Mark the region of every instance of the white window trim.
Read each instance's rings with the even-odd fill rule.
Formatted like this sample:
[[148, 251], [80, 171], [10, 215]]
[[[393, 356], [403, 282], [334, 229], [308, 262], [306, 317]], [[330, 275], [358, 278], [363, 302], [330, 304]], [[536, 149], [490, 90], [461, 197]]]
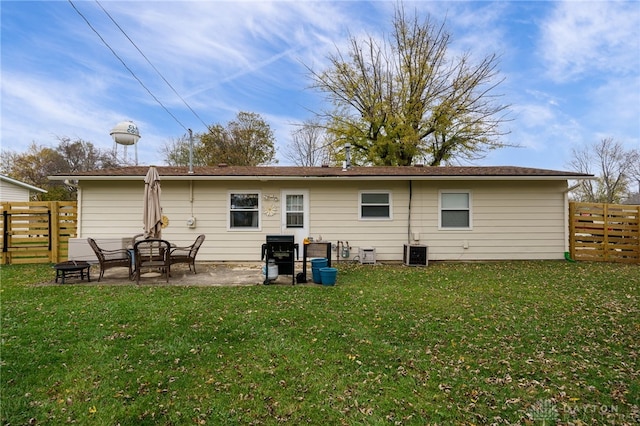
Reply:
[[[468, 231], [473, 230], [473, 202], [472, 193], [470, 190], [458, 189], [445, 189], [439, 190], [438, 201], [438, 230], [449, 231]], [[469, 205], [468, 209], [469, 213], [469, 227], [442, 227], [442, 195], [446, 193], [446, 194], [455, 193], [463, 193], [468, 194]]]
[[[226, 221], [227, 225], [227, 231], [236, 232], [260, 232], [262, 225], [262, 195], [261, 191], [257, 190], [230, 190], [227, 192], [226, 203], [226, 213], [227, 217]], [[258, 226], [255, 228], [235, 228], [231, 227], [231, 208], [230, 203], [232, 194], [258, 194], [258, 205], [257, 209], [258, 217]]]
[[[296, 229], [294, 230], [302, 229], [309, 230], [309, 218], [310, 214], [309, 209], [309, 190], [298, 190], [282, 189], [281, 192], [282, 203], [281, 210], [282, 210], [281, 225], [282, 229]], [[303, 228], [288, 228], [286, 221], [287, 221], [286, 214], [287, 216], [286, 199], [287, 195], [303, 195]]]
[[[393, 220], [393, 200], [392, 191], [388, 190], [364, 190], [358, 192], [358, 216], [359, 220], [364, 221], [388, 221]], [[389, 217], [362, 217], [362, 194], [388, 194], [389, 198]]]

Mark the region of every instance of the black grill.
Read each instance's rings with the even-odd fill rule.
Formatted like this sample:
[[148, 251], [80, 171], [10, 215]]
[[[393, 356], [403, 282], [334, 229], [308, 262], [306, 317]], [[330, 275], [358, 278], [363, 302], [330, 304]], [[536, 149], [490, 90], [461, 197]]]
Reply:
[[[299, 246], [294, 241], [294, 235], [266, 235], [266, 243], [262, 245], [262, 252], [261, 259], [265, 260], [266, 264], [265, 269], [265, 279], [264, 284], [269, 284], [268, 269], [268, 263], [270, 259], [273, 259], [278, 267], [278, 273], [284, 275], [292, 275], [292, 284], [295, 284], [295, 261], [298, 257]], [[294, 257], [295, 250], [295, 259]]]

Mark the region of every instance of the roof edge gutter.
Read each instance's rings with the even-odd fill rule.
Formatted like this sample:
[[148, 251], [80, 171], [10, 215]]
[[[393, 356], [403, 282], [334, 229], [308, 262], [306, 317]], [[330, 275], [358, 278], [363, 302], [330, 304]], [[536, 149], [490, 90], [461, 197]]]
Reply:
[[[475, 180], [494, 181], [504, 180], [523, 181], [535, 181], [574, 180], [585, 180], [596, 179], [592, 176], [569, 176], [565, 175], [543, 176], [509, 176], [505, 175], [497, 176], [470, 175], [460, 176], [416, 176], [412, 175], [392, 176], [369, 176], [355, 175], [327, 176], [232, 176], [174, 175], [163, 175], [162, 179], [166, 181], [170, 180], [175, 181], [187, 181], [191, 180], [204, 181], [285, 181], [316, 180], [320, 181], [341, 180], [374, 180], [378, 181], [382, 179], [389, 181], [404, 181], [409, 180], [420, 181], [467, 180], [471, 179]], [[48, 176], [48, 180], [59, 181], [71, 180], [84, 181], [122, 181], [143, 180], [144, 176], [140, 175], [112, 176], [88, 176], [67, 175], [63, 176]]]

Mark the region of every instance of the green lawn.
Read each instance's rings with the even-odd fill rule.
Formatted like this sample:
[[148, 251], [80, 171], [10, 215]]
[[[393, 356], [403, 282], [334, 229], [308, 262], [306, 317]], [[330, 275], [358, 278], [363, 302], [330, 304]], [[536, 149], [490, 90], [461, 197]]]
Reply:
[[1, 271], [1, 419], [3, 424], [179, 425], [270, 424], [439, 424], [636, 424], [640, 419], [640, 267], [636, 265], [554, 262], [511, 262], [507, 263], [437, 264], [424, 268], [373, 265], [339, 266], [337, 286], [161, 287], [62, 285], [35, 286], [37, 282], [52, 281], [51, 265], [2, 266]]

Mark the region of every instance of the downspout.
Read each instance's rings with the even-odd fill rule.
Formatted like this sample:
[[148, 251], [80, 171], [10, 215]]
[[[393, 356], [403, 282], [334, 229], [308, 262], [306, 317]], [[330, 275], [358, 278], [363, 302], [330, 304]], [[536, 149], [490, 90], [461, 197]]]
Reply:
[[[193, 134], [192, 129], [188, 129], [189, 137], [189, 168], [188, 173], [193, 175]], [[193, 180], [189, 180], [189, 193], [190, 213], [190, 217], [189, 221], [193, 220], [194, 217], [193, 212]]]
[[[73, 182], [68, 179], [64, 179], [64, 184], [72, 187], [76, 189], [76, 194], [77, 192], [76, 199], [77, 211], [76, 218], [82, 218], [81, 212], [81, 208], [82, 204], [81, 202], [82, 198], [81, 195], [81, 188], [79, 185], [77, 180]], [[79, 238], [82, 236], [82, 229], [81, 222], [77, 220], [76, 225], [76, 237]]]
[[409, 188], [408, 213], [407, 234], [407, 244], [411, 244], [412, 238], [411, 219], [411, 215], [412, 193], [412, 181], [410, 178], [409, 183]]
[[[77, 189], [77, 215], [78, 219], [83, 217], [82, 212], [82, 188], [78, 186]], [[78, 238], [82, 238], [82, 221], [78, 221], [77, 223], [76, 230], [76, 237]]]
[[189, 201], [191, 206], [191, 210], [190, 212], [192, 217], [193, 215], [193, 203], [194, 199], [193, 192], [193, 180], [190, 180], [189, 183], [190, 188], [189, 189]]
[[564, 255], [565, 260], [572, 262], [576, 262], [570, 257], [569, 246], [569, 204], [568, 193], [579, 187], [581, 185], [577, 184], [563, 190], [564, 200], [564, 224], [565, 222], [564, 231], [564, 242], [565, 246]]

